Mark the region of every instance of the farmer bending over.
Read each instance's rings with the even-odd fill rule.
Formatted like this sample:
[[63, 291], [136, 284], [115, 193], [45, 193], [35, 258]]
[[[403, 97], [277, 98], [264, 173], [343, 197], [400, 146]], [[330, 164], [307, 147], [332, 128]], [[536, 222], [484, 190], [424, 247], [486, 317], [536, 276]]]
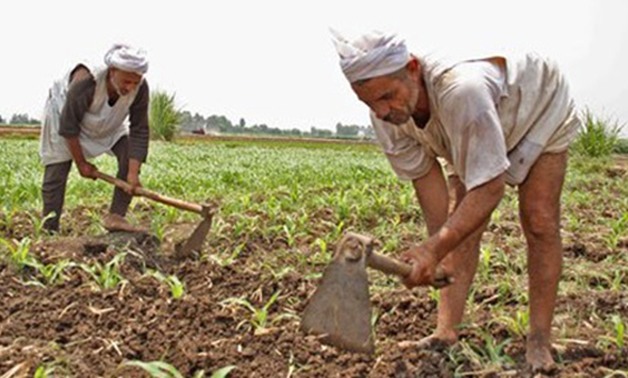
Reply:
[[[97, 168], [87, 160], [108, 152], [115, 155], [118, 162], [117, 178], [125, 180], [134, 188], [140, 186], [139, 176], [141, 164], [145, 161], [148, 150], [149, 136], [148, 119], [149, 87], [143, 76], [148, 70], [147, 56], [143, 50], [119, 44], [113, 46], [104, 57], [106, 67], [92, 69], [86, 64], [78, 64], [62, 79], [54, 83], [47, 99], [41, 134], [40, 156], [45, 167], [42, 189], [43, 203], [43, 215], [56, 214], [45, 221], [44, 228], [52, 232], [59, 232], [59, 221], [63, 206], [67, 179], [73, 160], [82, 177], [94, 179]], [[115, 188], [109, 214], [104, 219], [104, 227], [111, 231], [143, 231], [143, 229], [129, 224], [125, 217], [133, 194]]]
[[[366, 34], [355, 40], [348, 40], [338, 33], [333, 32], [342, 70], [358, 98], [368, 106], [376, 137], [397, 176], [412, 182], [426, 221], [430, 238], [404, 252], [402, 258], [413, 264], [413, 272], [405, 283], [409, 287], [434, 284], [435, 267], [441, 262], [444, 270], [454, 274], [455, 283], [442, 290], [438, 311], [438, 323], [434, 334], [416, 343], [421, 348], [443, 343], [449, 345], [457, 342], [457, 327], [461, 322], [468, 290], [476, 271], [480, 239], [493, 211], [503, 197], [506, 184], [518, 187], [520, 221], [527, 241], [529, 287], [530, 329], [527, 338], [526, 360], [535, 372], [555, 369], [550, 350], [550, 332], [562, 262], [560, 227], [560, 196], [567, 164], [567, 150], [580, 125], [566, 81], [554, 63], [530, 53], [515, 60], [499, 56], [454, 62], [409, 54], [404, 42], [393, 35], [376, 32]], [[437, 157], [445, 160], [452, 172], [448, 180], [456, 194], [455, 210], [448, 214], [448, 187]]]

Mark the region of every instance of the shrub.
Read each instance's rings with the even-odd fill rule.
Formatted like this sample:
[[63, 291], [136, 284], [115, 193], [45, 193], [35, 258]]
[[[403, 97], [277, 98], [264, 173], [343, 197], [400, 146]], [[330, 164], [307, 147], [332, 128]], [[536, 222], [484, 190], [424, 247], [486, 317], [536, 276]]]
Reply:
[[152, 138], [168, 141], [172, 140], [175, 134], [180, 121], [180, 114], [175, 105], [175, 94], [171, 95], [164, 91], [158, 91], [160, 90], [151, 92], [149, 116], [149, 121]]
[[594, 115], [591, 111], [587, 109], [582, 113], [583, 126], [578, 135], [573, 147], [576, 153], [591, 157], [603, 157], [608, 156], [614, 152], [619, 142], [619, 134], [624, 125], [617, 124], [617, 121], [599, 117]]

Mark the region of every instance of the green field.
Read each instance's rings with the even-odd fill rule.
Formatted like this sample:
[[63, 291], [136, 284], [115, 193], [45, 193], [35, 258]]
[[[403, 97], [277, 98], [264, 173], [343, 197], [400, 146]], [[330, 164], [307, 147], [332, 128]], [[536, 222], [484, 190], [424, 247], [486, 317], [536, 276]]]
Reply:
[[[0, 280], [5, 288], [1, 300], [13, 303], [0, 310], [0, 374], [15, 369], [32, 377], [38, 367], [43, 371], [52, 369], [61, 376], [139, 376], [141, 369], [122, 365], [126, 361], [165, 361], [190, 378], [201, 371], [209, 373], [227, 365], [235, 367], [230, 376], [392, 376], [401, 369], [422, 376], [433, 370], [447, 376], [521, 373], [528, 317], [525, 243], [518, 224], [516, 192], [510, 188], [493, 216], [493, 221], [484, 235], [478, 272], [469, 297], [462, 340], [457, 347], [445, 352], [399, 352], [397, 344], [426, 336], [434, 325], [438, 292], [432, 289], [406, 290], [394, 279], [375, 272], [370, 273], [378, 354], [367, 358], [326, 348], [298, 332], [299, 314], [344, 231], [372, 234], [380, 241], [378, 251], [395, 256], [426, 237], [422, 216], [411, 185], [397, 180], [382, 153], [374, 145], [265, 141], [244, 141], [153, 143], [141, 176], [144, 187], [185, 201], [218, 203], [219, 211], [202, 254], [190, 262], [170, 262], [169, 241], [177, 227], [187, 232], [199, 220], [199, 216], [135, 198], [128, 215], [133, 222], [146, 225], [162, 244], [157, 253], [165, 258], [161, 273], [176, 277], [185, 288], [181, 298], [173, 299], [162, 280], [154, 279], [148, 269], [131, 270], [120, 267], [118, 281], [105, 288], [78, 264], [106, 264], [111, 256], [85, 256], [53, 247], [58, 242], [104, 234], [100, 219], [106, 213], [112, 190], [108, 184], [80, 178], [74, 168], [68, 184], [61, 236], [45, 236], [40, 230], [40, 187], [43, 170], [38, 161], [36, 140], [0, 139], [0, 238]], [[559, 365], [559, 376], [626, 376], [628, 365], [628, 343], [623, 334], [628, 321], [628, 173], [625, 159], [593, 159], [574, 156], [571, 160], [563, 195], [562, 223], [565, 260], [554, 326], [554, 349]], [[51, 324], [33, 323], [29, 332], [15, 325], [28, 320], [44, 307], [55, 320], [87, 303], [64, 298], [73, 296], [119, 310], [105, 313], [92, 321], [87, 313], [69, 323], [81, 330], [68, 334]], [[142, 308], [156, 301], [164, 305], [155, 317], [165, 326], [166, 344], [150, 337], [142, 339], [142, 352], [132, 347], [135, 333], [124, 334], [123, 330], [143, 326]], [[33, 261], [52, 265], [64, 260], [70, 263], [53, 283]], [[99, 169], [115, 175], [115, 160], [107, 155], [96, 160]], [[100, 351], [97, 345], [79, 343], [89, 337], [100, 337], [117, 345]], [[202, 305], [208, 316], [202, 326], [193, 321], [201, 316], [190, 310]], [[204, 277], [212, 281], [212, 289], [202, 285]], [[184, 352], [176, 348], [181, 345], [195, 345]], [[147, 285], [158, 291], [146, 297]], [[114, 251], [124, 261], [126, 250]]]

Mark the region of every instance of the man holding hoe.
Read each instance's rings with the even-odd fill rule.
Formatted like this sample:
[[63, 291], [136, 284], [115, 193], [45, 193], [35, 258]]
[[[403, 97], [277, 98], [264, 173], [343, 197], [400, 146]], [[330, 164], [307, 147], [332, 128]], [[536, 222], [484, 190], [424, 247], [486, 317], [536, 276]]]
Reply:
[[[437, 344], [451, 345], [457, 341], [457, 326], [461, 323], [467, 294], [477, 267], [480, 240], [492, 213], [502, 198], [507, 184], [518, 188], [520, 219], [527, 243], [529, 287], [530, 329], [527, 338], [526, 360], [534, 371], [548, 371], [554, 368], [550, 340], [551, 327], [562, 263], [562, 250], [560, 232], [560, 196], [567, 166], [567, 150], [580, 125], [567, 83], [553, 62], [532, 54], [513, 59], [498, 56], [457, 62], [448, 62], [410, 54], [404, 42], [392, 34], [371, 32], [352, 41], [333, 31], [342, 70], [358, 98], [369, 107], [372, 123], [379, 143], [398, 177], [412, 182], [426, 221], [430, 238], [404, 252], [402, 258], [413, 265], [413, 272], [405, 283], [409, 287], [433, 284], [438, 263], [455, 278], [454, 283], [442, 290], [438, 311], [438, 322], [435, 332], [417, 343], [418, 347], [431, 347]], [[444, 159], [452, 172], [448, 181], [457, 195], [453, 212], [448, 213], [448, 183], [436, 157]]]
[[[117, 43], [104, 56], [106, 67], [92, 70], [87, 64], [77, 64], [67, 75], [52, 86], [46, 104], [41, 134], [40, 156], [45, 167], [42, 189], [44, 224], [44, 228], [51, 232], [58, 232], [68, 175], [73, 161], [82, 177], [96, 179], [97, 168], [87, 160], [105, 153], [115, 154], [118, 162], [118, 178], [127, 181], [133, 189], [140, 186], [139, 176], [141, 164], [145, 161], [148, 152], [149, 134], [148, 119], [149, 87], [144, 77], [148, 68], [148, 61], [144, 50]], [[137, 232], [145, 229], [127, 223], [125, 216], [133, 195], [116, 187], [109, 213], [104, 220], [104, 227], [110, 231], [122, 231]], [[128, 116], [130, 126], [126, 120]]]

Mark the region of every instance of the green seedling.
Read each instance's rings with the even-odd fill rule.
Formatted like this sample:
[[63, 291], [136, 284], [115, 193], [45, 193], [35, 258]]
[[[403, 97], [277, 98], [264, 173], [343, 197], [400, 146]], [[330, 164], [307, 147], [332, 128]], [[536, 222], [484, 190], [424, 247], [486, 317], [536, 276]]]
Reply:
[[54, 371], [56, 370], [54, 366], [50, 366], [45, 364], [46, 365], [41, 365], [36, 369], [34, 375], [33, 373], [33, 378], [47, 378], [54, 377]]
[[54, 285], [63, 281], [66, 277], [63, 272], [68, 268], [76, 266], [76, 264], [67, 260], [62, 260], [58, 262], [54, 263], [45, 264], [40, 262], [36, 260], [32, 260], [28, 265], [32, 267], [37, 270], [43, 279], [43, 283], [46, 285]]
[[278, 289], [271, 297], [261, 308], [257, 308], [244, 298], [229, 298], [220, 303], [224, 305], [235, 304], [243, 307], [251, 312], [250, 322], [253, 326], [255, 330], [254, 332], [256, 335], [264, 333], [267, 329], [269, 321], [268, 311], [278, 298], [280, 292]]
[[32, 242], [30, 238], [24, 238], [16, 243], [0, 237], [0, 244], [2, 244], [8, 252], [7, 256], [10, 263], [20, 272], [24, 267], [32, 265], [35, 259], [30, 252], [30, 249]]
[[154, 216], [152, 219], [150, 228], [152, 233], [160, 242], [164, 240], [164, 238], [166, 230], [166, 224], [161, 216]]
[[168, 285], [172, 296], [175, 299], [180, 299], [183, 295], [185, 291], [185, 287], [183, 283], [174, 275], [169, 275], [167, 276], [162, 273], [158, 271], [151, 271], [150, 274], [159, 281]]
[[275, 281], [281, 279], [285, 276], [291, 272], [295, 270], [292, 266], [287, 265], [285, 266], [281, 266], [278, 268], [273, 267], [270, 263], [264, 262], [263, 261], [262, 266], [263, 268], [269, 271]]
[[510, 343], [510, 339], [507, 339], [499, 343], [488, 333], [483, 333], [482, 337], [484, 340], [484, 346], [478, 346], [470, 344], [464, 340], [460, 342], [461, 350], [461, 354], [469, 360], [474, 365], [484, 370], [487, 370], [497, 368], [502, 368], [506, 366], [511, 366], [514, 362], [512, 358], [505, 354], [504, 348]]
[[440, 304], [440, 290], [438, 289], [436, 289], [430, 286], [428, 289], [428, 295], [431, 300], [438, 304], [439, 302]]
[[480, 267], [479, 267], [481, 279], [483, 280], [487, 280], [489, 276], [490, 272], [490, 265], [491, 257], [493, 250], [492, 245], [488, 245], [481, 248], [480, 253]]
[[96, 261], [93, 265], [85, 264], [80, 264], [79, 266], [92, 277], [100, 288], [105, 290], [114, 288], [124, 280], [119, 270], [119, 266], [126, 256], [127, 253], [119, 253], [113, 257], [111, 261], [103, 265]]
[[[181, 372], [174, 366], [164, 361], [156, 361], [146, 362], [135, 360], [123, 362], [121, 366], [126, 367], [136, 367], [140, 368], [150, 375], [153, 378], [184, 378]], [[211, 375], [211, 378], [225, 378], [236, 366], [227, 366], [218, 370]], [[206, 376], [204, 370], [197, 370], [192, 376], [192, 378], [203, 378]]]
[[509, 316], [505, 315], [499, 316], [496, 320], [497, 323], [501, 323], [503, 325], [508, 329], [511, 334], [519, 337], [523, 337], [526, 335], [529, 325], [529, 310], [517, 310], [514, 316]]
[[603, 336], [603, 339], [613, 344], [620, 350], [625, 347], [625, 334], [626, 328], [624, 323], [619, 315], [613, 315], [611, 318], [612, 327], [613, 331], [613, 336]]
[[318, 265], [324, 265], [328, 264], [331, 257], [330, 251], [329, 251], [327, 242], [322, 238], [317, 238], [311, 243], [310, 248], [311, 250], [315, 251], [315, 247], [317, 247], [318, 251], [312, 254], [309, 259], [309, 264]]
[[[229, 365], [221, 368], [212, 373], [211, 378], [226, 378], [232, 370], [236, 368], [237, 367], [233, 365]], [[200, 375], [199, 378], [201, 378]]]
[[616, 249], [622, 237], [628, 234], [628, 213], [624, 213], [621, 217], [610, 222], [611, 231], [605, 239], [607, 246], [611, 249]]
[[0, 214], [2, 216], [0, 220], [0, 226], [6, 230], [10, 230], [14, 228], [14, 222], [15, 216], [18, 212], [18, 209], [14, 207], [9, 208], [5, 207], [4, 207]]
[[219, 266], [224, 267], [231, 265], [239, 256], [243, 250], [246, 245], [244, 244], [240, 244], [234, 247], [229, 256], [225, 258], [221, 258], [220, 256], [212, 254], [208, 255], [208, 258], [217, 263]]
[[56, 212], [52, 212], [43, 217], [43, 218], [38, 215], [34, 215], [33, 213], [27, 213], [33, 226], [33, 236], [35, 240], [39, 240], [44, 233], [43, 228], [46, 221], [55, 217]]

